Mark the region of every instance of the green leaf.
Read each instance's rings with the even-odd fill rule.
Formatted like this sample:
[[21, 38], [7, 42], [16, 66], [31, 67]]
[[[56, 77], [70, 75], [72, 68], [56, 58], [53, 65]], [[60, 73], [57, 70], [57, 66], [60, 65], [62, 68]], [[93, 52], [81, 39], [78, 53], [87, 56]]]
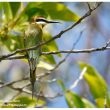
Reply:
[[[39, 2], [35, 3], [28, 3], [27, 7], [26, 8], [26, 12], [30, 9], [34, 9], [35, 11], [35, 8], [38, 8], [46, 11], [41, 11], [43, 12], [39, 14], [40, 16], [47, 17], [47, 15], [52, 19], [57, 19], [67, 21], [78, 21], [80, 17], [69, 9], [67, 8], [68, 7], [63, 4], [63, 3], [49, 2]], [[46, 14], [43, 14], [44, 13]]]
[[51, 65], [43, 61], [40, 61], [38, 65], [37, 66], [37, 67], [44, 68], [48, 70], [52, 70], [54, 67]]
[[[0, 2], [0, 13], [2, 13], [3, 5], [4, 4]], [[1, 16], [0, 16], [1, 19], [3, 17]]]
[[8, 103], [8, 105], [2, 105], [2, 108], [23, 108], [36, 107], [36, 105], [39, 106], [41, 106], [45, 104], [45, 101], [39, 99], [37, 102], [37, 99], [33, 98], [32, 100], [32, 97], [26, 96], [20, 96], [16, 98]]
[[[42, 55], [41, 58], [45, 60], [43, 61], [45, 61], [51, 64], [56, 64], [56, 62], [53, 56], [54, 55]], [[47, 50], [47, 49], [46, 48], [46, 50]]]
[[89, 86], [91, 92], [95, 99], [98, 98], [104, 98], [106, 94], [107, 90], [107, 85], [105, 81], [101, 75], [99, 75], [101, 74], [97, 72], [94, 68], [95, 67], [93, 67], [88, 64], [81, 62], [79, 62], [79, 63], [81, 70], [85, 67], [87, 67], [87, 70], [85, 74], [84, 73], [84, 78]]
[[106, 95], [105, 98], [97, 98], [96, 101], [97, 107], [104, 108], [110, 108], [110, 93], [107, 93], [107, 97]]
[[70, 108], [84, 108], [85, 106], [85, 105], [80, 97], [75, 93], [69, 90], [68, 89], [65, 93], [65, 98], [67, 103]]
[[19, 2], [9, 2], [11, 9], [13, 17], [15, 17], [21, 5], [21, 3]]
[[4, 2], [2, 3], [3, 7], [3, 12], [5, 13], [1, 16], [5, 16], [4, 19], [5, 17], [5, 21], [9, 22], [13, 17], [11, 9], [9, 2]]
[[96, 101], [97, 107], [102, 108], [104, 108], [104, 100], [105, 102], [104, 98], [97, 98]]
[[106, 99], [106, 107], [109, 108], [110, 108], [110, 93], [107, 93], [107, 96], [105, 97]]
[[10, 51], [14, 51], [14, 50], [23, 48], [23, 38], [21, 36], [12, 34], [10, 33], [9, 33], [5, 36], [1, 37], [1, 40], [4, 46], [5, 45], [8, 49]]
[[64, 92], [66, 89], [66, 88], [62, 80], [57, 80], [57, 82], [61, 87]]
[[47, 16], [46, 12], [42, 9], [35, 7], [27, 9], [26, 9], [25, 13], [28, 17], [28, 20], [32, 19], [30, 18], [36, 15], [37, 16], [42, 16], [43, 14], [44, 17], [48, 17]]
[[[42, 46], [42, 51], [45, 52], [58, 51], [58, 47], [55, 41], [51, 41], [53, 42], [47, 43], [47, 44]], [[53, 55], [42, 55], [41, 57], [49, 63], [54, 64], [56, 64], [55, 60]], [[47, 41], [53, 37], [46, 31], [44, 31], [43, 36], [43, 40], [44, 42]], [[61, 54], [57, 54], [57, 56], [61, 57]]]
[[94, 105], [88, 100], [84, 98], [82, 98], [82, 100], [85, 106], [85, 108], [96, 108], [95, 105]]
[[78, 21], [80, 17], [69, 9], [66, 7], [68, 6], [66, 6], [62, 3], [48, 2], [44, 2], [39, 5], [37, 6], [44, 9], [45, 9], [45, 10], [51, 18], [52, 19], [57, 19], [67, 21]]
[[[58, 51], [59, 50], [57, 45], [55, 41], [51, 41], [53, 42], [50, 42], [43, 46], [44, 48], [48, 48], [48, 52], [51, 51], [49, 52], [54, 51]], [[50, 40], [52, 38], [51, 34], [50, 34], [46, 31], [44, 31], [43, 34], [43, 40], [46, 41]], [[60, 57], [61, 57], [61, 54], [56, 54]], [[46, 53], [45, 49], [44, 50]]]

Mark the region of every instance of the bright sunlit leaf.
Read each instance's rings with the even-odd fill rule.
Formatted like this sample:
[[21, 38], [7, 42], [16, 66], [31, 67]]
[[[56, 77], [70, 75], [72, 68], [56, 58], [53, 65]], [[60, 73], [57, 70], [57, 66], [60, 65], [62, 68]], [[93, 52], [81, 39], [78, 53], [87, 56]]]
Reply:
[[1, 4], [2, 4], [2, 11], [5, 12], [1, 14], [4, 14], [1, 16], [4, 16], [4, 21], [10, 22], [8, 21], [12, 20], [13, 17], [11, 9], [9, 2], [4, 2], [2, 3], [0, 3]]
[[37, 67], [41, 67], [44, 68], [48, 70], [52, 70], [54, 67], [51, 65], [45, 62], [41, 61], [40, 61], [38, 65], [37, 66]]
[[72, 108], [84, 108], [85, 106], [84, 102], [82, 100], [78, 95], [73, 92], [69, 90], [65, 91], [65, 98], [69, 107]]
[[85, 108], [96, 108], [96, 106], [94, 105], [92, 105], [94, 104], [85, 98], [82, 98], [82, 100], [85, 106]]

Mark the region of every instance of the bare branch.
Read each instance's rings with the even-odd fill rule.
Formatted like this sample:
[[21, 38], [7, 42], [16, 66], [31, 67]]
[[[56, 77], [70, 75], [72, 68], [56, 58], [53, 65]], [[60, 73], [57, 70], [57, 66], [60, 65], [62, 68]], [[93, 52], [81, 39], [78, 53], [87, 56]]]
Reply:
[[[46, 52], [42, 52], [42, 55], [48, 55], [53, 54], [66, 53], [91, 53], [95, 52], [102, 51], [110, 50], [110, 47], [102, 46], [104, 47], [96, 48], [85, 49], [77, 50], [78, 49], [74, 50], [76, 49], [72, 50], [64, 50], [58, 51]], [[24, 56], [19, 56], [15, 57], [10, 57], [2, 60], [15, 60], [20, 58], [21, 59], [27, 58]]]
[[110, 47], [102, 47], [98, 48], [93, 48], [89, 49], [75, 50], [70, 51], [72, 50], [64, 50], [58, 51], [48, 52], [44, 52], [41, 54], [46, 55], [53, 54], [66, 53], [89, 53], [101, 51], [110, 50]]
[[27, 78], [23, 78], [19, 80], [10, 82], [8, 83], [4, 83], [6, 84], [2, 83], [4, 84], [0, 86], [0, 88], [4, 88], [3, 87], [14, 85], [12, 84], [19, 82], [30, 79], [26, 77]]
[[18, 56], [9, 57], [4, 59], [2, 60], [10, 60], [23, 59], [28, 57], [25, 55], [20, 55]]
[[103, 46], [99, 48], [93, 48], [89, 49], [75, 50], [63, 50], [59, 51], [47, 52], [42, 52], [43, 55], [55, 54], [64, 53], [89, 53], [101, 51], [108, 50], [110, 49], [110, 47], [108, 47], [110, 43], [110, 39], [109, 39], [104, 46]]
[[[75, 50], [64, 50], [58, 51], [46, 52], [42, 52], [42, 55], [48, 55], [53, 54], [66, 53], [89, 53], [101, 51], [110, 50], [110, 47], [108, 47], [110, 43], [110, 40], [108, 40], [108, 41], [104, 46], [97, 48], [84, 49], [78, 50], [73, 49]], [[10, 57], [8, 58], [2, 60], [8, 60], [21, 59], [26, 58], [27, 57], [23, 55], [21, 56]]]
[[90, 11], [91, 9], [90, 4], [87, 2], [87, 4]]

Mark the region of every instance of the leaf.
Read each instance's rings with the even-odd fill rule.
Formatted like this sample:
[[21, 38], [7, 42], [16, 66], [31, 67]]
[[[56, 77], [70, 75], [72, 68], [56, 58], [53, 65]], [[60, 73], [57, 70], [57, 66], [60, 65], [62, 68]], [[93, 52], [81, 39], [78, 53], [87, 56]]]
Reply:
[[62, 80], [57, 80], [58, 85], [60, 85], [63, 91], [63, 93], [66, 89], [66, 88]]
[[36, 107], [36, 105], [39, 106], [41, 106], [45, 104], [45, 101], [39, 99], [37, 102], [37, 99], [33, 98], [32, 100], [32, 97], [26, 96], [20, 96], [16, 98], [8, 103], [8, 107], [7, 105], [2, 105], [2, 108], [23, 108]]
[[[51, 51], [49, 52], [54, 51], [58, 51], [59, 50], [57, 45], [55, 41], [55, 40], [51, 42], [50, 42], [43, 46], [44, 48], [48, 48], [48, 52]], [[44, 31], [43, 34], [43, 39], [45, 42], [51, 39], [52, 38], [51, 34], [50, 34], [46, 31]], [[61, 57], [61, 54], [56, 54], [60, 57]], [[44, 50], [46, 53], [45, 49]]]
[[89, 86], [91, 92], [95, 99], [98, 98], [104, 98], [106, 94], [107, 90], [107, 85], [105, 81], [101, 75], [99, 75], [101, 74], [97, 72], [94, 68], [95, 67], [93, 67], [88, 64], [81, 62], [79, 62], [79, 63], [81, 70], [85, 67], [87, 67], [87, 70], [85, 74], [84, 73], [84, 78]]
[[35, 7], [27, 9], [26, 9], [25, 13], [28, 17], [28, 20], [32, 19], [30, 18], [36, 15], [37, 16], [42, 16], [43, 14], [44, 17], [48, 17], [47, 16], [46, 12], [42, 9]]
[[107, 97], [106, 95], [105, 98], [97, 98], [96, 101], [97, 107], [104, 108], [110, 108], [110, 93], [107, 93]]
[[21, 5], [21, 3], [19, 2], [9, 2], [11, 9], [13, 17], [15, 17]]
[[[51, 41], [53, 42], [47, 43], [47, 44], [42, 46], [42, 51], [45, 52], [58, 51], [58, 47], [55, 41]], [[55, 60], [53, 55], [42, 55], [41, 57], [49, 63], [54, 64], [56, 64]], [[47, 41], [53, 37], [46, 31], [44, 31], [43, 36], [43, 40], [44, 42]], [[57, 56], [61, 57], [61, 54], [57, 54]]]
[[45, 9], [45, 10], [51, 18], [52, 19], [57, 19], [67, 21], [78, 21], [80, 17], [69, 9], [66, 7], [68, 6], [66, 6], [62, 3], [48, 2], [43, 2], [39, 5], [37, 6], [44, 9]]
[[93, 105], [90, 101], [85, 98], [82, 98], [82, 100], [85, 106], [85, 108], [96, 108], [95, 105]]
[[110, 92], [108, 92], [106, 98], [105, 96], [106, 100], [106, 107], [109, 108], [110, 108]]
[[60, 4], [62, 3], [50, 2], [42, 2], [32, 3], [33, 2], [29, 3], [28, 4], [26, 8], [26, 12], [30, 9], [36, 10], [34, 9], [38, 8], [46, 11], [41, 11], [43, 12], [39, 14], [40, 16], [47, 17], [47, 15], [52, 19], [57, 19], [67, 21], [78, 21], [80, 17], [69, 9], [67, 8], [68, 7], [63, 4], [64, 3]]
[[1, 37], [1, 41], [3, 42], [3, 46], [4, 44], [10, 51], [14, 51], [14, 50], [23, 48], [23, 38], [21, 36], [12, 34], [10, 33], [9, 33], [5, 36]]
[[55, 60], [53, 56], [54, 55], [42, 55], [41, 58], [45, 60], [43, 61], [45, 61], [51, 64], [56, 64]]
[[61, 87], [64, 93], [65, 98], [67, 103], [70, 108], [89, 108], [87, 107], [91, 108], [95, 107], [91, 102], [84, 98], [80, 98], [80, 96], [79, 96], [75, 93], [67, 89], [66, 88], [62, 80], [57, 80], [57, 82]]
[[37, 67], [41, 67], [44, 68], [48, 70], [52, 70], [54, 67], [51, 65], [45, 62], [41, 61], [40, 61], [38, 65], [37, 66]]
[[105, 102], [104, 98], [97, 98], [96, 101], [97, 107], [104, 108], [104, 100]]
[[80, 97], [75, 93], [69, 90], [68, 89], [65, 93], [65, 98], [67, 103], [70, 108], [84, 108], [85, 106], [85, 105]]
[[3, 7], [3, 12], [5, 13], [1, 16], [6, 16], [4, 17], [7, 22], [9, 22], [9, 19], [10, 21], [13, 17], [11, 9], [9, 2], [4, 2], [2, 3]]

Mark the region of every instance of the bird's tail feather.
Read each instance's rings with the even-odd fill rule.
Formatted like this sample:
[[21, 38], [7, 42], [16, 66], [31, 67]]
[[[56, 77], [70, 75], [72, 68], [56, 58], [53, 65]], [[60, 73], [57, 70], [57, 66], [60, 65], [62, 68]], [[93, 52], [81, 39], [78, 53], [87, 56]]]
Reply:
[[32, 92], [32, 100], [34, 95], [34, 90], [35, 80], [31, 80]]
[[37, 55], [36, 59], [34, 56], [28, 59], [29, 64], [30, 68], [30, 80], [32, 88], [32, 98], [33, 100], [34, 91], [34, 87], [36, 79], [36, 75], [35, 71], [36, 73], [36, 69], [39, 59], [39, 55]]
[[32, 98], [33, 100], [34, 91], [34, 87], [36, 79], [36, 72], [35, 74], [36, 69], [36, 65], [35, 61], [36, 59], [31, 58], [30, 65], [30, 80], [32, 88]]

